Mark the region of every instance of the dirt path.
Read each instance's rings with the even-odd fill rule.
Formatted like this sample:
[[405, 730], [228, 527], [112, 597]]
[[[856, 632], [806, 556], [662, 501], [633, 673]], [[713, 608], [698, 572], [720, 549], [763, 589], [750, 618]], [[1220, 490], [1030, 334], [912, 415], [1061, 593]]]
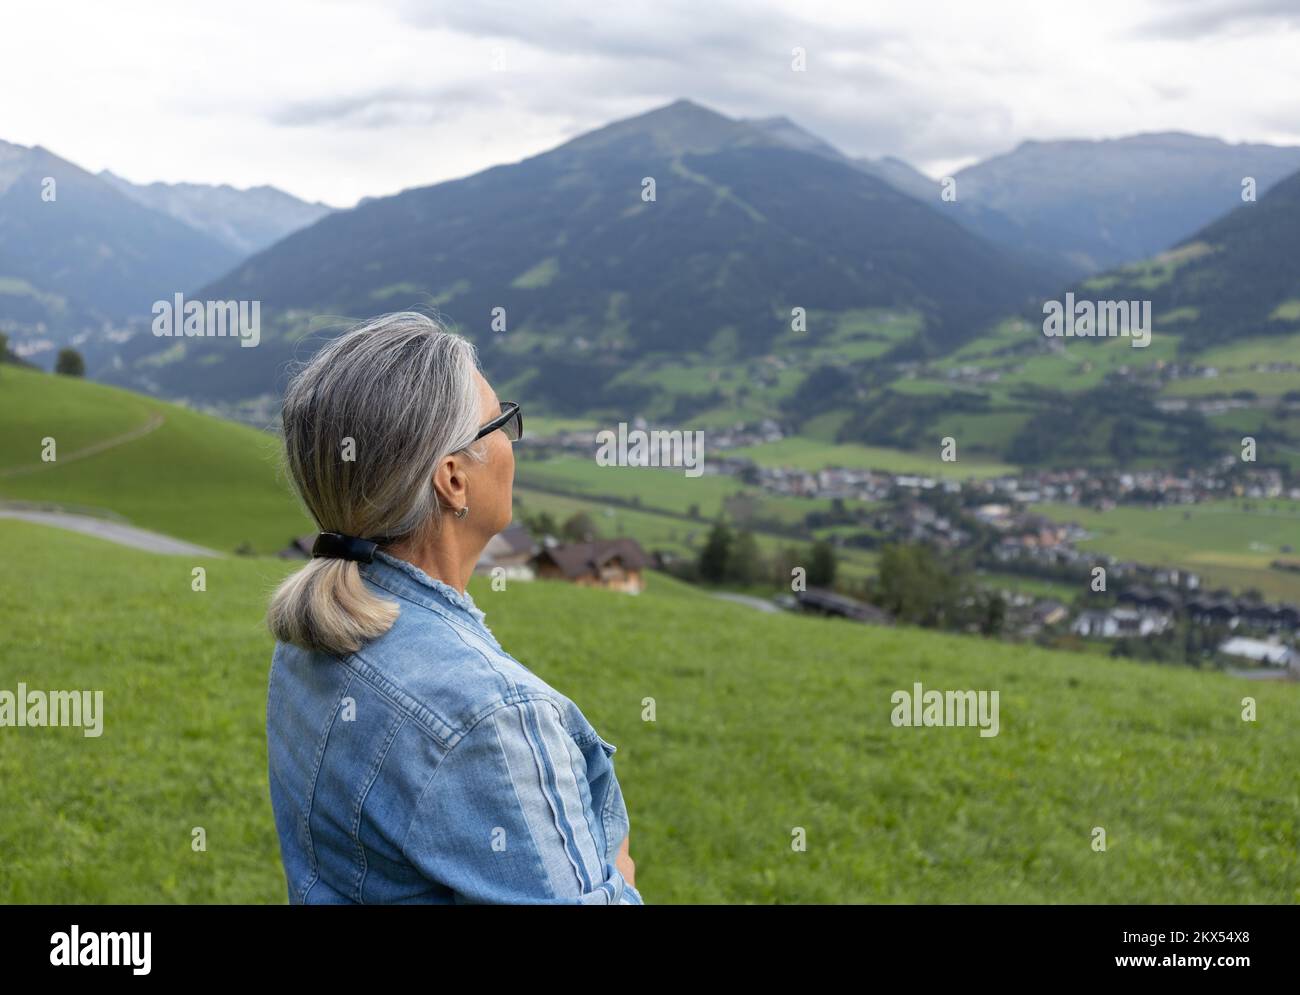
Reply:
[[0, 479], [20, 476], [52, 468], [93, 455], [136, 440], [156, 431], [165, 421], [164, 415], [155, 412], [144, 424], [123, 434], [104, 440], [69, 454], [60, 456], [54, 462], [41, 462], [0, 469]]

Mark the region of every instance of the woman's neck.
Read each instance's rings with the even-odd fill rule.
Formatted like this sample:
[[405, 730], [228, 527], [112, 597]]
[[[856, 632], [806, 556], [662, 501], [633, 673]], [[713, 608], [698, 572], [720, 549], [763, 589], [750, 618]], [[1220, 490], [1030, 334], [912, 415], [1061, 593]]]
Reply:
[[453, 527], [445, 521], [443, 528], [437, 533], [421, 540], [412, 540], [389, 547], [387, 552], [418, 567], [431, 577], [448, 584], [463, 594], [486, 544], [466, 530]]

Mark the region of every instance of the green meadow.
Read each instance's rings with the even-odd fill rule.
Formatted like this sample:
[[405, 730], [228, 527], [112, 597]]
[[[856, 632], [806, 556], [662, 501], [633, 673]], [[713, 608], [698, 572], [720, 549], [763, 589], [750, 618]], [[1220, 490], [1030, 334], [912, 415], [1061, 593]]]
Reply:
[[761, 465], [788, 466], [805, 470], [816, 470], [833, 466], [855, 469], [873, 469], [902, 474], [912, 474], [955, 479], [994, 477], [1015, 473], [1016, 468], [1007, 464], [979, 459], [964, 459], [959, 439], [957, 462], [945, 462], [940, 459], [941, 437], [936, 434], [933, 453], [910, 452], [880, 447], [820, 441], [799, 436], [790, 436], [777, 441], [729, 450], [730, 455], [749, 457]]
[[[772, 615], [721, 602], [655, 574], [638, 598], [550, 582], [514, 583], [497, 592], [477, 578], [470, 589], [504, 647], [577, 703], [618, 752], [615, 763], [629, 808], [638, 886], [648, 903], [1292, 903], [1300, 899], [1300, 791], [1289, 762], [1300, 746], [1294, 685], [1248, 684], [1220, 674], [1048, 651], [914, 630]], [[0, 902], [283, 903], [286, 898], [266, 784], [265, 691], [272, 643], [261, 623], [267, 594], [291, 565], [268, 557], [202, 560], [156, 556], [43, 527], [0, 519], [0, 541], [29, 551], [22, 567], [0, 573], [1, 688], [102, 689], [105, 731], [93, 739], [72, 728], [0, 728]], [[891, 696], [920, 682], [925, 689], [998, 690], [999, 734], [982, 738], [978, 728], [896, 727]], [[207, 591], [191, 590], [191, 568], [205, 566]], [[1257, 700], [1257, 721], [1240, 717], [1246, 694]], [[190, 846], [196, 826], [206, 833], [206, 852]], [[1106, 850], [1093, 849], [1097, 828], [1105, 831]]]
[[[0, 364], [0, 499], [54, 503], [123, 516], [133, 524], [228, 552], [245, 543], [258, 552], [269, 553], [285, 547], [291, 538], [313, 530], [309, 518], [298, 506], [278, 468], [279, 442], [274, 435], [109, 386]], [[80, 451], [140, 431], [145, 433], [82, 457]], [[55, 439], [55, 461], [41, 461], [45, 438]]]
[[1183, 567], [1200, 573], [1204, 587], [1257, 588], [1268, 597], [1300, 602], [1300, 574], [1270, 569], [1269, 564], [1276, 559], [1295, 559], [1300, 546], [1300, 501], [1240, 500], [1209, 502], [1187, 507], [1143, 508], [1118, 507], [1101, 513], [1071, 505], [1047, 504], [1033, 506], [1033, 510], [1059, 521], [1074, 521], [1095, 534], [1093, 538], [1079, 544], [1080, 549], [1093, 549], [1127, 559], [1157, 565]]
[[[595, 498], [584, 498], [534, 489], [517, 483], [514, 489], [516, 521], [547, 511], [559, 525], [576, 513], [586, 513], [593, 523], [600, 538], [633, 537], [649, 552], [660, 550], [686, 556], [695, 556], [704, 548], [713, 520], [708, 518], [693, 519], [685, 515], [608, 503]], [[837, 551], [837, 576], [857, 583], [875, 574], [876, 554], [863, 549], [843, 548]], [[812, 538], [800, 539], [765, 532], [760, 529], [754, 532], [760, 554], [771, 557], [785, 547], [806, 548], [825, 530], [817, 530]], [[829, 501], [809, 500], [807, 510], [829, 507]], [[782, 513], [783, 505], [763, 504], [764, 513]], [[631, 468], [611, 468], [610, 472], [615, 475], [626, 472]], [[799, 499], [788, 499], [794, 505]]]

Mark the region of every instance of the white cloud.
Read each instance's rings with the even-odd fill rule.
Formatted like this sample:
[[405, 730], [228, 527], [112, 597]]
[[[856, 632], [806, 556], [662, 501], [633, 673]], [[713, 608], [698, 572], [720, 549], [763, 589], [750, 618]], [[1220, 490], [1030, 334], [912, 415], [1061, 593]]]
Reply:
[[[1284, 0], [1197, 0], [1101, 0], [1067, 5], [1021, 0], [979, 4], [914, 0], [906, 4], [658, 1], [597, 7], [569, 0], [430, 4], [404, 0], [232, 0], [203, 8], [159, 0], [107, 5], [90, 0], [56, 0], [6, 10], [0, 23], [0, 89], [7, 95], [0, 139], [45, 146], [90, 169], [109, 168], [133, 180], [271, 183], [301, 196], [337, 204], [464, 175], [540, 152], [582, 132], [684, 96], [738, 118], [784, 114], [853, 155], [897, 155], [935, 175], [1033, 138], [1110, 137], [1142, 131], [1186, 130], [1225, 138], [1299, 144], [1297, 22]], [[794, 46], [808, 49], [809, 72], [789, 71]]]

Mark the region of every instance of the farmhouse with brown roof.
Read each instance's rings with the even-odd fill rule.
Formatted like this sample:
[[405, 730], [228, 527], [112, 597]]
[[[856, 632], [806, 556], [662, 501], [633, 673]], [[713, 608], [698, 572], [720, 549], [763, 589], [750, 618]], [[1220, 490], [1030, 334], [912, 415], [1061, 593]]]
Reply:
[[619, 538], [552, 546], [541, 550], [531, 561], [539, 579], [561, 579], [581, 585], [598, 587], [637, 594], [644, 589], [643, 571], [647, 565], [647, 558], [640, 545], [631, 538]]

